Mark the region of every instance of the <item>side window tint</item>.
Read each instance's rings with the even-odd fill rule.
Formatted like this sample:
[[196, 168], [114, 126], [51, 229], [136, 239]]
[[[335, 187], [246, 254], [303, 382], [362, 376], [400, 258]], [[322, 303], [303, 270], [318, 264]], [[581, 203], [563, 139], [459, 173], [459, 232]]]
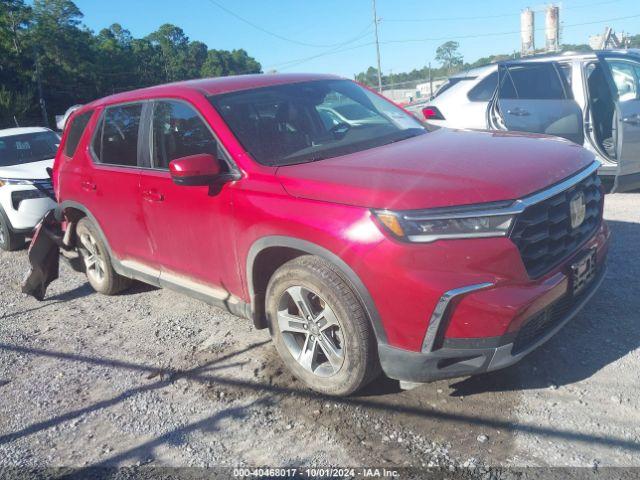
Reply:
[[535, 99], [539, 100], [560, 99], [565, 99], [565, 95], [562, 83], [558, 74], [553, 64], [547, 63], [533, 63], [526, 65], [516, 65], [509, 68], [509, 72], [519, 99]]
[[93, 143], [94, 152], [101, 163], [125, 166], [137, 166], [137, 150], [139, 130], [142, 108], [142, 104], [131, 104], [121, 106], [107, 107]]
[[639, 93], [639, 89], [640, 83], [638, 77], [640, 70], [636, 64], [630, 62], [615, 60], [607, 60], [610, 67], [612, 76], [617, 90], [620, 101], [634, 100], [640, 98]]
[[509, 73], [507, 69], [501, 69], [500, 74], [500, 86], [499, 97], [502, 99], [517, 99], [518, 97], [517, 93], [514, 86], [513, 82]]
[[70, 157], [74, 155], [80, 140], [93, 113], [93, 111], [89, 111], [75, 117], [69, 127], [69, 132], [67, 136], [64, 151], [65, 156]]
[[562, 73], [567, 85], [571, 86], [572, 84], [572, 66], [571, 64], [563, 63], [564, 64], [559, 64], [560, 70], [561, 74]]
[[205, 154], [217, 155], [217, 142], [201, 118], [192, 107], [182, 102], [172, 101], [159, 101], [154, 105], [153, 120], [153, 167], [163, 169], [168, 169], [169, 163], [175, 159], [196, 154]]
[[493, 95], [497, 87], [498, 79], [498, 71], [492, 73], [479, 82], [476, 86], [471, 89], [468, 94], [469, 101], [484, 102], [488, 102]]

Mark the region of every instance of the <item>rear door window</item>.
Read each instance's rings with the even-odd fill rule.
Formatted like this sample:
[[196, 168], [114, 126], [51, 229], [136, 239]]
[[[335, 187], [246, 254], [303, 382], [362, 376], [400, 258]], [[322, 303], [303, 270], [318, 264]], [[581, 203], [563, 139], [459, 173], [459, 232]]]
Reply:
[[65, 156], [70, 157], [74, 155], [80, 140], [93, 113], [93, 111], [88, 111], [77, 116], [73, 119], [71, 124], [69, 127], [69, 132], [66, 140], [64, 152]]
[[105, 110], [93, 141], [93, 150], [95, 155], [100, 163], [106, 164], [132, 167], [138, 165], [138, 142], [142, 111], [142, 103], [111, 106]]
[[217, 156], [218, 150], [218, 145], [213, 135], [199, 114], [188, 104], [178, 101], [159, 101], [154, 104], [152, 133], [153, 137], [153, 147], [152, 156], [154, 168], [168, 169], [171, 161], [182, 157], [199, 154], [209, 154]]
[[532, 63], [528, 64], [520, 64], [507, 66], [506, 73], [508, 78], [503, 79], [501, 87], [501, 98], [512, 98], [538, 100], [543, 100], [566, 99], [566, 95], [562, 80], [555, 67], [552, 63]]

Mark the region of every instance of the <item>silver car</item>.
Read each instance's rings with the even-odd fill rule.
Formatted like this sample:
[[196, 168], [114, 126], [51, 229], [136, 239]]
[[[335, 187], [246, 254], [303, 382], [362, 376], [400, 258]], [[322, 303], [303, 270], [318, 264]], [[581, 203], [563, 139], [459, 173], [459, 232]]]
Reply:
[[547, 134], [565, 138], [594, 152], [602, 164], [600, 175], [613, 186], [614, 191], [626, 191], [640, 188], [640, 50], [614, 50], [583, 53], [569, 53], [552, 56], [540, 56], [494, 64], [471, 70], [451, 77], [429, 101], [407, 107], [411, 111], [433, 125], [442, 127], [521, 131]]

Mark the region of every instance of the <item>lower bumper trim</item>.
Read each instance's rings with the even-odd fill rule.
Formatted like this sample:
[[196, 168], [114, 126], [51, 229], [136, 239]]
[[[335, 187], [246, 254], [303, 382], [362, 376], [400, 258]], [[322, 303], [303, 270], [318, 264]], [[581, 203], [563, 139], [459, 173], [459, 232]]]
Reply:
[[503, 337], [495, 337], [486, 342], [481, 339], [456, 339], [455, 346], [449, 346], [445, 343], [444, 347], [428, 353], [415, 352], [401, 349], [385, 344], [379, 344], [378, 348], [382, 369], [388, 377], [397, 380], [420, 383], [424, 383], [442, 379], [468, 376], [501, 369], [514, 364], [546, 342], [562, 329], [585, 305], [597, 291], [602, 283], [606, 274], [606, 267], [603, 267], [587, 291], [582, 294], [565, 316], [546, 333], [526, 348], [516, 353], [513, 352], [514, 335], [510, 334]]

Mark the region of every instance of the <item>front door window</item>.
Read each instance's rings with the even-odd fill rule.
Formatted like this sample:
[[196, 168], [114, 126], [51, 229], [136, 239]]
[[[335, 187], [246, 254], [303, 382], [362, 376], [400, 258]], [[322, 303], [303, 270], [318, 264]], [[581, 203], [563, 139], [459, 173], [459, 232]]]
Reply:
[[154, 168], [163, 169], [168, 169], [170, 161], [183, 157], [198, 154], [206, 154], [217, 155], [217, 142], [199, 115], [188, 105], [182, 102], [174, 101], [159, 101], [154, 105], [153, 122], [153, 147], [152, 156]]

